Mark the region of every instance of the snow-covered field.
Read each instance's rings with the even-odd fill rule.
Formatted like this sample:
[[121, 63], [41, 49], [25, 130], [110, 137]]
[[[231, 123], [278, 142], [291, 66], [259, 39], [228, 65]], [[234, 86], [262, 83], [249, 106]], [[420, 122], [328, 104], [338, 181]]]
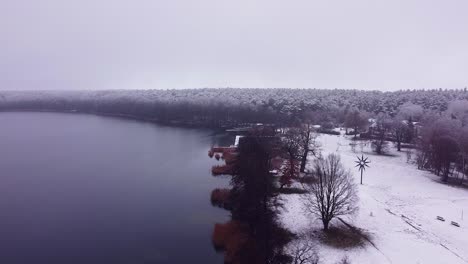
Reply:
[[[370, 167], [364, 173], [364, 185], [359, 185], [360, 211], [351, 217], [343, 217], [347, 222], [368, 232], [374, 245], [366, 241], [363, 246], [345, 249], [335, 248], [317, 240], [317, 249], [322, 263], [336, 263], [346, 255], [353, 264], [400, 263], [447, 263], [451, 264], [468, 263], [468, 190], [442, 184], [438, 182], [438, 177], [427, 172], [418, 170], [415, 164], [407, 164], [407, 156], [405, 152], [398, 153], [392, 147], [390, 152], [396, 156], [378, 156], [371, 153], [369, 145], [364, 150], [364, 155], [369, 157], [371, 161]], [[305, 214], [300, 196], [296, 194], [283, 195], [285, 208], [280, 217], [286, 228], [296, 233], [310, 232], [322, 229], [321, 222]], [[344, 136], [320, 135], [318, 140], [321, 144], [322, 155], [334, 152], [340, 154], [343, 163], [356, 177], [356, 183], [359, 183], [360, 174], [354, 166], [357, 155], [361, 155], [361, 148], [357, 146], [354, 153], [349, 145], [351, 141]], [[459, 223], [461, 227], [456, 227], [450, 224], [451, 220]], [[445, 222], [436, 220], [437, 215], [445, 218]], [[336, 224], [340, 221], [334, 220], [331, 224]]]

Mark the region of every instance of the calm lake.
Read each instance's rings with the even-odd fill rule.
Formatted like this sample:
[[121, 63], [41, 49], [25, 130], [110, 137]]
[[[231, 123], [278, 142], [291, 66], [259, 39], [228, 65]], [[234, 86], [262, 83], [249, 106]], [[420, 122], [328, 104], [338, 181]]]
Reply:
[[212, 143], [218, 139], [210, 131], [159, 126], [155, 124], [116, 118], [77, 114], [17, 112], [0, 114], [0, 263], [16, 264], [33, 263], [61, 264], [68, 263], [123, 263], [127, 264], [150, 263], [222, 263], [223, 256], [215, 251], [211, 242], [211, 236], [215, 222], [226, 222], [229, 213], [210, 204], [210, 194], [213, 189], [227, 185], [227, 179], [211, 177], [210, 169], [217, 161], [208, 157], [207, 152]]

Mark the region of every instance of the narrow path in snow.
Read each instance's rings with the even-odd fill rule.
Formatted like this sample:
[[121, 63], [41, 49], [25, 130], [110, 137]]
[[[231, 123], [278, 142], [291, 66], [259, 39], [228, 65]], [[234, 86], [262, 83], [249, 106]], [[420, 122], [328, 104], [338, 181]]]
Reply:
[[[386, 206], [388, 206], [388, 202], [382, 202], [375, 197], [371, 195], [372, 198], [380, 204], [384, 206], [386, 211], [390, 214], [400, 219], [405, 223], [420, 233], [419, 236], [422, 240], [434, 243], [437, 243], [452, 254], [464, 262], [468, 264], [468, 261], [459, 254], [458, 255], [457, 250], [455, 250], [446, 245], [447, 241], [436, 234], [432, 232], [424, 230], [422, 225], [412, 218], [409, 217], [402, 213], [396, 213]], [[458, 199], [454, 199], [457, 201], [462, 200], [468, 200], [468, 198], [462, 198]], [[343, 222], [342, 219], [339, 220]], [[374, 247], [378, 249], [375, 245]], [[455, 200], [451, 200], [452, 202]]]

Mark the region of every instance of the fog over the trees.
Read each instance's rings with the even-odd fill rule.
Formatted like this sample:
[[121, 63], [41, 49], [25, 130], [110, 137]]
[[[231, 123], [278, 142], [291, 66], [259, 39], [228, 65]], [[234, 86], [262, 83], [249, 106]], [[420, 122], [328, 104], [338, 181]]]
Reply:
[[148, 119], [162, 123], [171, 123], [189, 125], [217, 127], [230, 127], [245, 123], [269, 123], [285, 125], [306, 121], [325, 126], [331, 126], [343, 124], [348, 113], [356, 109], [366, 114], [360, 118], [376, 116], [380, 114], [394, 116], [400, 113], [403, 117], [409, 115], [419, 119], [423, 110], [435, 114], [445, 112], [460, 116], [463, 112], [463, 102], [468, 99], [468, 93], [466, 89], [453, 90], [413, 90], [390, 92], [346, 90], [292, 89], [193, 89], [191, 90], [118, 90], [96, 91], [6, 91], [0, 92], [0, 110], [35, 110], [74, 111], [90, 113], [132, 116], [137, 118]]

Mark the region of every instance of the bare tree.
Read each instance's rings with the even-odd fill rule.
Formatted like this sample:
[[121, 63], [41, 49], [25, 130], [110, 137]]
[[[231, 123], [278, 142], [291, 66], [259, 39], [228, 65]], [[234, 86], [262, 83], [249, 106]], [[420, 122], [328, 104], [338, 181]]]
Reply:
[[322, 221], [325, 232], [328, 230], [330, 221], [335, 217], [350, 214], [356, 211], [358, 198], [357, 193], [357, 188], [353, 180], [350, 172], [345, 170], [338, 155], [334, 154], [330, 154], [325, 158], [320, 158], [316, 160], [314, 170], [316, 180], [305, 187], [309, 190], [304, 196], [304, 203], [309, 213], [318, 216]]
[[464, 126], [468, 125], [468, 100], [456, 100], [454, 101], [449, 103], [447, 111], [453, 119], [457, 119], [461, 122], [462, 126]]
[[356, 137], [359, 132], [359, 130], [365, 128], [368, 123], [368, 122], [365, 116], [358, 111], [360, 110], [354, 109], [347, 114], [345, 118], [345, 125], [346, 129], [348, 128], [352, 128], [353, 130], [354, 138], [356, 138]]
[[315, 243], [308, 237], [304, 237], [303, 239], [297, 239], [292, 242], [288, 245], [289, 250], [288, 254], [292, 257], [292, 264], [319, 264], [319, 257], [316, 251]]
[[437, 174], [442, 173], [442, 182], [448, 182], [448, 180], [451, 168], [452, 162], [454, 162], [458, 159], [459, 148], [456, 141], [453, 137], [442, 135], [434, 138], [433, 149], [434, 147], [434, 162], [437, 169]]
[[461, 160], [460, 157], [460, 148], [458, 132], [461, 131], [461, 124], [458, 120], [445, 117], [440, 118], [427, 124], [418, 143], [418, 147], [419, 151], [418, 156], [418, 167], [430, 169], [437, 175], [441, 175], [444, 182], [448, 182], [449, 175], [452, 171], [452, 165]]
[[468, 164], [467, 166], [468, 160], [468, 127], [465, 127], [461, 132], [459, 141], [461, 153], [459, 168], [463, 175], [460, 181], [460, 184], [462, 184], [465, 177], [466, 178], [468, 174]]
[[402, 105], [401, 105], [398, 110], [398, 115], [402, 117], [403, 119], [408, 120], [420, 120], [423, 115], [424, 110], [423, 109], [420, 105], [416, 105], [412, 103], [406, 103]]
[[299, 129], [299, 134], [298, 136], [300, 149], [300, 172], [304, 172], [307, 161], [307, 158], [310, 151], [315, 157], [317, 155], [318, 145], [316, 141], [317, 135], [314, 130], [313, 126], [311, 123], [307, 123], [302, 125]]
[[391, 127], [391, 121], [389, 117], [387, 115], [383, 114], [379, 114], [377, 118], [375, 123], [375, 127], [373, 132], [374, 134], [372, 142], [372, 146], [374, 150], [377, 154], [382, 154], [386, 151], [388, 146], [387, 135], [390, 131]]
[[318, 144], [316, 141], [316, 136], [312, 123], [306, 123], [298, 127], [292, 127], [287, 129], [282, 138], [282, 156], [284, 157], [285, 161], [281, 169], [281, 176], [279, 180], [280, 184], [280, 189], [291, 184], [293, 180], [299, 177], [301, 172], [304, 172], [307, 161], [308, 154], [311, 153], [316, 155], [318, 148]]
[[391, 131], [397, 145], [397, 151], [401, 151], [401, 145], [405, 138], [408, 133], [409, 129], [407, 121], [402, 119], [401, 116], [397, 116], [391, 120]]
[[284, 157], [286, 161], [282, 168], [281, 173], [280, 184], [281, 184], [280, 188], [282, 188], [286, 185], [290, 185], [293, 179], [297, 178], [299, 175], [299, 163], [301, 144], [300, 133], [299, 129], [295, 128], [289, 128], [285, 135], [282, 139], [282, 152]]

